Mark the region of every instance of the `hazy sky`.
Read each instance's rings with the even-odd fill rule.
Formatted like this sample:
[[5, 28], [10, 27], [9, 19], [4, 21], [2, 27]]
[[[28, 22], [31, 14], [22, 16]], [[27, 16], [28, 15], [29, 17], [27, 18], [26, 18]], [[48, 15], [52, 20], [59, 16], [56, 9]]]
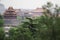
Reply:
[[9, 6], [13, 6], [14, 8], [18, 8], [29, 9], [33, 9], [39, 7], [40, 7], [48, 2], [51, 2], [55, 4], [59, 4], [60, 6], [60, 0], [1, 0], [1, 3], [3, 3], [7, 9]]

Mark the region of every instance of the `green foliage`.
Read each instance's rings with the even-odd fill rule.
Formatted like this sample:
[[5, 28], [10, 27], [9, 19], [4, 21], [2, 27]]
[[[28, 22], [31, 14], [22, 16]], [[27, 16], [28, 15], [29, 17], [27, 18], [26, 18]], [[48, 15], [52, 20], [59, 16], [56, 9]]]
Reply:
[[0, 40], [4, 40], [5, 35], [4, 30], [1, 26], [0, 28]]
[[4, 23], [3, 18], [3, 17], [0, 13], [0, 27], [2, 27]]
[[4, 22], [3, 19], [0, 19], [0, 27], [3, 27]]
[[18, 28], [13, 28], [11, 29], [9, 34], [10, 36], [10, 40], [33, 40], [33, 36], [32, 38], [31, 33], [28, 28], [25, 28], [22, 27]]
[[0, 13], [0, 19], [3, 19], [3, 17]]

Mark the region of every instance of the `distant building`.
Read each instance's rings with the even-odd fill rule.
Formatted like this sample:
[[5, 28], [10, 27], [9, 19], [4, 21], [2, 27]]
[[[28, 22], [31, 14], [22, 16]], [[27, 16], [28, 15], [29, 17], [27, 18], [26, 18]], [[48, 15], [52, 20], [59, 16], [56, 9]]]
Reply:
[[17, 14], [13, 8], [11, 7], [9, 7], [8, 10], [5, 11], [4, 16], [5, 19], [16, 19], [17, 18]]
[[11, 26], [17, 26], [21, 23], [27, 20], [24, 19], [27, 17], [31, 18], [35, 18], [40, 16], [43, 15], [43, 9], [42, 8], [38, 8], [31, 10], [27, 10], [23, 9], [25, 10], [19, 9], [13, 9], [13, 7], [10, 7], [6, 10], [5, 11], [3, 17], [4, 15], [4, 25]]
[[9, 7], [4, 13], [4, 25], [16, 26], [19, 24], [17, 17], [17, 14], [15, 9], [12, 8], [14, 7]]
[[33, 19], [34, 18], [44, 15], [43, 14], [44, 10], [41, 8], [38, 8], [34, 9], [30, 12], [29, 13]]
[[18, 16], [17, 16], [19, 20], [20, 23], [25, 21], [26, 16], [27, 17], [30, 17], [29, 11], [25, 9], [17, 9], [17, 11], [16, 11]]

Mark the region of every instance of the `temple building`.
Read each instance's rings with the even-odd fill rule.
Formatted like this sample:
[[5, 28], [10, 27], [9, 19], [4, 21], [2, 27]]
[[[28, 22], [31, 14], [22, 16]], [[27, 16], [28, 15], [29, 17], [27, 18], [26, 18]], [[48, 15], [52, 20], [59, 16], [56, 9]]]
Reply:
[[7, 26], [17, 26], [19, 23], [17, 17], [17, 13], [15, 9], [12, 8], [14, 7], [9, 7], [4, 13], [4, 25]]
[[8, 10], [5, 11], [4, 16], [5, 19], [16, 19], [17, 17], [17, 15], [15, 11], [12, 7], [9, 7]]

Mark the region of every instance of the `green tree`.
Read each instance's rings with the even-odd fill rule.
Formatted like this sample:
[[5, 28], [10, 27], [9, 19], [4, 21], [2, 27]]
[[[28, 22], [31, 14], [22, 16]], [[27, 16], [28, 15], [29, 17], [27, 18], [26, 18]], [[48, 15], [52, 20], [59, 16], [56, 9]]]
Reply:
[[[51, 3], [48, 2], [47, 5], [44, 5], [43, 8], [46, 11], [43, 13], [44, 14], [43, 17], [39, 23], [39, 25], [41, 23], [41, 24], [44, 24], [40, 26], [44, 26], [45, 25], [45, 26], [48, 30], [46, 30], [47, 32], [46, 32], [46, 35], [43, 35], [43, 38], [41, 38], [45, 40], [44, 38], [47, 37], [46, 40], [50, 39], [49, 40], [58, 40], [58, 37], [57, 37], [58, 35], [55, 34], [58, 34], [58, 31], [57, 30], [60, 29], [59, 27], [60, 26], [60, 21], [59, 21], [60, 20], [59, 13], [60, 13], [60, 8], [57, 5], [55, 6], [56, 7], [51, 9], [51, 8], [53, 5]], [[42, 34], [45, 34], [45, 33], [42, 33]], [[52, 9], [54, 9], [54, 11]], [[52, 11], [51, 10], [52, 10]], [[44, 31], [45, 32], [45, 31]], [[59, 35], [60, 36], [60, 35]]]
[[10, 40], [33, 40], [33, 36], [32, 38], [31, 33], [28, 28], [25, 28], [22, 27], [18, 28], [12, 28], [9, 33], [10, 37], [9, 35]]
[[0, 13], [0, 27], [2, 27], [4, 23], [3, 17]]
[[4, 22], [3, 19], [0, 19], [0, 27], [3, 27]]
[[1, 26], [0, 28], [0, 40], [4, 40], [5, 36], [4, 30]]
[[36, 26], [37, 28], [37, 23], [35, 23], [35, 19], [29, 18], [25, 18], [28, 20], [25, 22], [23, 22], [22, 27], [27, 28], [33, 33], [31, 34], [34, 39], [35, 40], [37, 31], [37, 30]]

